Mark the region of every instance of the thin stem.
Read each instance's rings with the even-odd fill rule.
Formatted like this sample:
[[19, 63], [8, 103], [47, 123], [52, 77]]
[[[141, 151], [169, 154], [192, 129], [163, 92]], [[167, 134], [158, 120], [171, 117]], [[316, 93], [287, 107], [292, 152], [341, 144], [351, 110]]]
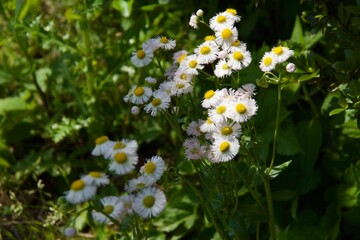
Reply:
[[281, 82], [280, 84], [281, 78], [281, 74], [279, 77], [278, 91], [277, 108], [276, 117], [275, 128], [273, 138], [273, 143], [272, 156], [270, 166], [266, 174], [269, 175], [273, 167], [275, 160], [276, 151], [277, 143], [278, 132], [280, 119], [281, 98]]
[[308, 102], [309, 103], [312, 110], [315, 116], [316, 117], [320, 116], [319, 115], [318, 111], [314, 103], [311, 98], [305, 85], [303, 84], [301, 84], [302, 89], [305, 95], [306, 102], [307, 100]]
[[263, 180], [266, 196], [267, 201], [268, 205], [268, 210], [269, 226], [270, 236], [270, 240], [275, 240], [276, 238], [275, 225], [274, 214], [272, 198], [271, 190], [269, 180], [267, 175], [263, 173], [261, 175]]

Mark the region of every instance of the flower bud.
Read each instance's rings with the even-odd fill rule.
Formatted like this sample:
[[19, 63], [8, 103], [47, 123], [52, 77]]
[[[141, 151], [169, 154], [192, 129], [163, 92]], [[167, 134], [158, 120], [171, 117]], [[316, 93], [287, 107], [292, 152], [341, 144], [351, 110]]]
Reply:
[[134, 115], [138, 115], [140, 112], [140, 108], [137, 106], [133, 106], [131, 109], [131, 113]]
[[290, 73], [294, 72], [296, 68], [296, 67], [294, 63], [288, 63], [286, 67], [286, 71]]
[[202, 17], [204, 13], [202, 9], [199, 9], [198, 11], [197, 9], [196, 16], [201, 17]]

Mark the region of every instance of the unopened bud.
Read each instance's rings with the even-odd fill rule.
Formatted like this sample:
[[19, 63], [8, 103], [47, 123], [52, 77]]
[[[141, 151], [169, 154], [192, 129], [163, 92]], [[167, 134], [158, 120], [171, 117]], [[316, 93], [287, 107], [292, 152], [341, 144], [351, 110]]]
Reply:
[[294, 63], [288, 63], [286, 67], [286, 71], [290, 73], [294, 72], [296, 68], [296, 67]]
[[198, 11], [197, 9], [196, 16], [201, 17], [202, 17], [204, 13], [202, 9], [199, 9]]
[[138, 115], [140, 112], [140, 108], [137, 106], [133, 106], [131, 109], [131, 113], [134, 115]]

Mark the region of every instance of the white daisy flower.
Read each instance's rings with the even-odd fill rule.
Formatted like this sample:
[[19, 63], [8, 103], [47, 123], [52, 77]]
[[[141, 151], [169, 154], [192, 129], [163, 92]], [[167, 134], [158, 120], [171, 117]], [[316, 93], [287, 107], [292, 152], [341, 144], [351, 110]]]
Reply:
[[164, 36], [160, 37], [156, 38], [156, 39], [159, 43], [160, 48], [162, 48], [166, 50], [170, 50], [175, 48], [176, 44], [176, 41], [172, 39], [167, 38], [166, 36]]
[[186, 74], [194, 75], [198, 75], [199, 74], [198, 70], [201, 69], [205, 68], [204, 67], [200, 62], [197, 56], [198, 55], [192, 54], [194, 55], [189, 55], [181, 62], [180, 67]]
[[192, 83], [187, 81], [176, 79], [178, 80], [172, 81], [171, 82], [171, 89], [170, 96], [179, 96], [188, 93], [193, 92], [193, 85], [191, 84]]
[[108, 137], [106, 136], [102, 136], [98, 138], [95, 141], [96, 146], [95, 147], [92, 151], [91, 154], [94, 156], [98, 156], [103, 155], [112, 148], [113, 144], [115, 143], [114, 141], [110, 141]]
[[214, 122], [209, 118], [207, 118], [207, 120], [202, 123], [200, 127], [200, 131], [204, 133], [212, 132], [216, 131], [217, 128]]
[[192, 14], [190, 18], [189, 23], [190, 27], [195, 28], [193, 29], [198, 29], [198, 25], [199, 19], [195, 14]]
[[228, 56], [229, 56], [228, 65], [234, 70], [240, 70], [246, 67], [250, 64], [252, 60], [251, 55], [249, 51], [245, 51], [240, 48], [236, 49], [232, 49], [235, 51], [230, 52]]
[[220, 51], [219, 50], [218, 57], [220, 59], [224, 59], [228, 57], [228, 52], [224, 50]]
[[207, 149], [206, 146], [202, 145], [199, 140], [198, 138], [188, 138], [184, 141], [183, 145], [185, 149], [185, 153], [186, 159], [191, 160], [198, 160], [206, 156]]
[[128, 155], [127, 153], [123, 152], [116, 152], [111, 158], [112, 161], [111, 162], [109, 165], [109, 170], [119, 175], [124, 175], [130, 172], [135, 169], [135, 167], [138, 162], [138, 156], [136, 155]]
[[233, 18], [227, 16], [229, 15], [222, 13], [218, 13], [210, 19], [209, 24], [210, 22], [210, 28], [215, 31], [219, 30], [225, 27], [233, 27], [234, 23], [235, 22]]
[[216, 37], [213, 35], [208, 35], [204, 37], [204, 41], [209, 43], [212, 44], [216, 44]]
[[250, 98], [254, 96], [255, 94], [256, 96], [255, 89], [256, 91], [256, 86], [254, 84], [250, 83], [246, 84], [245, 84], [240, 87], [242, 88], [238, 88], [239, 97], [246, 98]]
[[226, 121], [226, 115], [229, 108], [229, 103], [225, 102], [224, 102], [220, 104], [215, 108], [208, 111], [209, 118], [215, 123], [215, 125], [224, 121]]
[[203, 120], [199, 120], [197, 121], [192, 121], [188, 126], [186, 130], [188, 136], [194, 136], [198, 137], [201, 136], [202, 132], [201, 132], [200, 127], [203, 123]]
[[188, 53], [189, 52], [185, 50], [182, 50], [178, 51], [173, 54], [173, 58], [172, 58], [174, 63], [178, 63], [179, 64], [187, 57]]
[[130, 101], [132, 103], [137, 105], [142, 104], [148, 101], [152, 95], [152, 89], [148, 87], [146, 87], [134, 85], [129, 91], [127, 95], [124, 97], [124, 101], [126, 102]]
[[184, 81], [190, 83], [192, 80], [194, 76], [194, 75], [184, 73], [186, 72], [182, 70], [184, 69], [179, 68], [175, 73], [174, 76], [173, 80], [177, 82], [181, 82]]
[[223, 99], [224, 96], [225, 98], [225, 91], [221, 90], [215, 90], [217, 91], [209, 90], [204, 93], [204, 98], [201, 105], [202, 105], [203, 108], [210, 108], [214, 107], [220, 103]]
[[140, 173], [144, 176], [150, 180], [152, 180], [156, 181], [160, 179], [163, 174], [165, 170], [165, 163], [163, 159], [159, 156], [154, 156], [149, 159], [148, 158], [146, 162], [140, 169]]
[[142, 49], [144, 49], [144, 51], [152, 52], [152, 53], [159, 49], [160, 47], [160, 43], [156, 38], [152, 38], [146, 41], [142, 44]]
[[106, 159], [110, 159], [116, 153], [120, 151], [123, 152], [127, 153], [129, 155], [136, 155], [137, 150], [138, 148], [138, 144], [135, 140], [123, 139], [121, 141], [117, 141], [115, 142], [110, 150], [104, 154], [104, 156]]
[[105, 197], [100, 200], [103, 207], [102, 211], [98, 211], [94, 210], [92, 212], [92, 218], [97, 222], [101, 224], [111, 222], [111, 219], [107, 217], [104, 213], [108, 214], [111, 217], [117, 220], [124, 211], [124, 207], [123, 202], [121, 202], [119, 198], [115, 196], [107, 196], [109, 197]]
[[289, 58], [294, 55], [294, 51], [289, 49], [290, 48], [279, 46], [271, 48], [273, 49], [270, 51], [275, 54], [277, 63], [281, 63], [285, 61]]
[[156, 84], [157, 82], [156, 78], [152, 77], [146, 77], [145, 80], [147, 82], [150, 84]]
[[92, 171], [85, 175], [80, 178], [87, 183], [85, 184], [93, 185], [97, 187], [109, 184], [109, 179], [107, 175], [105, 173], [96, 171]]
[[76, 204], [84, 202], [90, 199], [95, 195], [96, 191], [96, 186], [88, 184], [83, 180], [79, 179], [72, 182], [70, 189], [67, 193], [65, 198], [69, 203]]
[[165, 208], [166, 204], [166, 198], [164, 192], [159, 189], [155, 187], [150, 187], [144, 189], [138, 193], [134, 199], [133, 206], [133, 210], [141, 217], [146, 219], [149, 218], [158, 216]]
[[216, 124], [216, 129], [213, 133], [212, 137], [215, 139], [221, 138], [224, 139], [230, 139], [234, 137], [237, 138], [240, 136], [241, 132], [241, 126], [239, 123], [235, 122], [231, 123], [227, 121], [226, 121]]
[[149, 65], [153, 59], [154, 55], [153, 56], [153, 51], [148, 48], [149, 49], [143, 49], [137, 50], [137, 51], [132, 53], [131, 62], [137, 67], [143, 67]]
[[169, 107], [171, 100], [171, 99], [168, 93], [166, 92], [157, 90], [157, 91], [154, 92], [152, 101], [145, 106], [144, 109], [147, 113], [149, 113], [153, 116], [155, 116], [160, 112], [167, 109]]
[[132, 206], [133, 198], [134, 196], [130, 194], [131, 195], [121, 195], [119, 198], [119, 202], [120, 200], [123, 204], [124, 208], [124, 214], [122, 215], [132, 215], [133, 213]]
[[233, 42], [237, 40], [238, 36], [238, 32], [236, 28], [234, 27], [225, 27], [220, 29], [215, 32], [216, 39], [216, 43], [224, 48], [227, 48], [231, 46]]
[[229, 161], [231, 160], [238, 154], [240, 146], [237, 138], [228, 139], [218, 138], [213, 143], [211, 147], [211, 151], [213, 155], [213, 158], [209, 159], [211, 161], [216, 163]]
[[258, 108], [254, 99], [248, 98], [240, 98], [235, 101], [233, 101], [229, 104], [228, 111], [226, 111], [225, 115], [229, 118], [236, 122], [242, 123], [248, 121], [252, 116], [256, 114]]
[[156, 180], [148, 178], [148, 177], [142, 175], [137, 178], [132, 179], [127, 182], [124, 188], [126, 192], [130, 194], [134, 192], [136, 192], [144, 188], [150, 187], [156, 183]]
[[235, 21], [235, 22], [239, 22], [241, 19], [241, 17], [237, 15], [237, 11], [235, 9], [229, 8], [227, 9], [225, 10], [227, 11], [223, 12], [223, 13], [226, 17], [231, 19]]
[[277, 62], [278, 64], [277, 59], [278, 59], [274, 52], [266, 52], [263, 56], [260, 62], [260, 69], [264, 72], [269, 72], [275, 69]]
[[231, 75], [232, 73], [232, 69], [228, 62], [226, 60], [222, 59], [220, 60], [219, 60], [215, 67], [214, 73], [216, 77], [221, 78], [227, 77]]
[[159, 88], [158, 90], [162, 92], [165, 92], [170, 95], [173, 87], [173, 81], [165, 81], [161, 83], [160, 82]]
[[208, 64], [214, 62], [217, 58], [218, 52], [219, 54], [219, 49], [217, 45], [213, 42], [209, 41], [206, 41], [197, 47], [194, 51], [197, 54], [199, 62], [202, 64]]

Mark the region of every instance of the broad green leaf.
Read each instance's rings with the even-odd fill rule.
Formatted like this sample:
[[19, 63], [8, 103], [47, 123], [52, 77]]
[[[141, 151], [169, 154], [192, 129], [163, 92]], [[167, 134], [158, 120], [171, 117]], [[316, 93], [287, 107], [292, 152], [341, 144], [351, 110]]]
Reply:
[[140, 9], [143, 11], [154, 11], [158, 6], [159, 8], [159, 4], [149, 4], [151, 5], [146, 5], [141, 7]]
[[304, 45], [304, 40], [303, 31], [300, 18], [298, 17], [300, 16], [296, 16], [295, 21], [295, 23], [290, 40], [290, 41]]
[[295, 155], [297, 153], [301, 151], [298, 140], [297, 139], [293, 128], [288, 128], [284, 129], [284, 131], [281, 127], [278, 132], [277, 145], [276, 150], [279, 154], [287, 156]]
[[344, 7], [347, 12], [348, 10], [348, 12], [356, 15], [360, 15], [360, 6], [346, 6]]
[[[270, 172], [269, 175], [269, 176], [271, 179], [276, 177], [289, 166], [292, 161], [293, 160], [289, 160], [289, 161], [283, 163], [279, 165], [273, 167]], [[269, 169], [268, 167], [265, 171], [266, 172], [268, 172], [268, 168]]]
[[112, 4], [113, 8], [121, 12], [122, 16], [127, 18], [128, 16], [129, 18], [132, 12], [132, 8], [133, 6], [134, 0], [113, 0]]
[[10, 167], [10, 165], [8, 161], [2, 157], [0, 155], [0, 168], [1, 166], [6, 168]]
[[0, 115], [5, 113], [6, 112], [11, 111], [15, 111], [26, 110], [26, 104], [21, 98], [15, 97], [7, 97], [9, 98], [1, 99], [0, 100]]
[[314, 78], [316, 78], [320, 76], [319, 73], [320, 70], [318, 70], [314, 72], [309, 74], [305, 74], [301, 75], [301, 76], [298, 80], [298, 82], [302, 82], [310, 80]]
[[337, 108], [333, 110], [329, 113], [329, 116], [332, 116], [340, 113], [346, 110], [343, 108]]

